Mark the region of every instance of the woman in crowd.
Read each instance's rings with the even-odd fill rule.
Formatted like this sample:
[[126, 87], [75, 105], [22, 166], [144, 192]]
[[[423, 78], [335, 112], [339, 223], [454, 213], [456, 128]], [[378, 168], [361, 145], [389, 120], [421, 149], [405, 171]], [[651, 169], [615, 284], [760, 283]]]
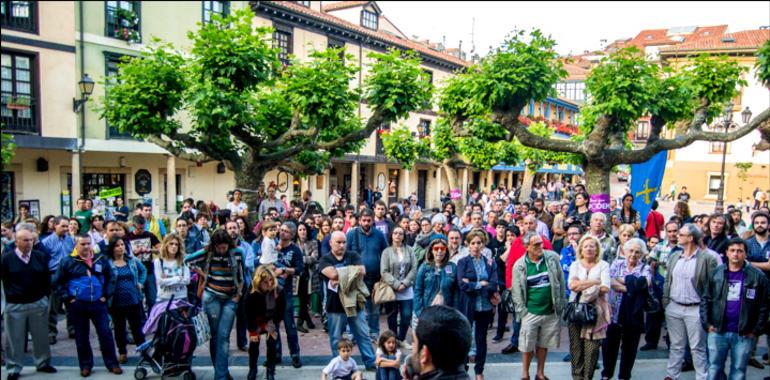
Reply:
[[618, 245], [616, 251], [614, 255], [607, 255], [607, 262], [612, 263], [616, 261], [625, 259], [625, 255], [624, 248], [625, 243], [636, 236], [637, 231], [633, 225], [629, 224], [621, 224], [618, 228]]
[[598, 318], [595, 325], [583, 326], [568, 321], [572, 375], [573, 379], [587, 380], [592, 379], [599, 355], [599, 351], [602, 341], [607, 336], [607, 327], [610, 322], [609, 308], [606, 297], [611, 285], [609, 273], [609, 265], [601, 259], [601, 244], [598, 239], [590, 235], [586, 235], [578, 242], [577, 260], [570, 265], [568, 287], [571, 291], [570, 302], [577, 301], [595, 304]]
[[404, 244], [404, 230], [400, 227], [395, 227], [391, 233], [392, 244], [383, 251], [381, 258], [380, 272], [382, 280], [392, 288], [396, 295], [396, 300], [384, 304], [387, 315], [389, 329], [396, 333], [398, 339], [404, 347], [408, 348], [406, 341], [406, 336], [412, 317], [414, 293], [413, 287], [418, 267], [413, 248]]
[[439, 238], [432, 240], [427, 249], [425, 262], [420, 265], [416, 278], [414, 288], [414, 314], [417, 319], [424, 308], [434, 305], [444, 305], [452, 307], [457, 307], [459, 294], [456, 278], [457, 268], [455, 264], [449, 261], [448, 248], [447, 242], [444, 239]]
[[159, 256], [153, 261], [157, 293], [157, 302], [166, 301], [170, 300], [173, 295], [173, 299], [187, 299], [187, 286], [190, 282], [190, 270], [183, 262], [185, 254], [184, 242], [177, 234], [169, 234], [163, 239]]
[[118, 351], [118, 360], [121, 365], [127, 362], [127, 335], [126, 328], [129, 324], [134, 343], [138, 346], [145, 342], [142, 330], [145, 320], [145, 316], [142, 304], [143, 293], [142, 288], [146, 278], [146, 268], [135, 256], [127, 256], [125, 242], [120, 238], [115, 236], [110, 239], [107, 248], [107, 256], [112, 274], [109, 285], [111, 297], [107, 301], [113, 325], [114, 338]]
[[633, 195], [629, 194], [625, 194], [622, 198], [622, 205], [619, 211], [619, 222], [622, 224], [630, 224], [634, 226], [637, 231], [641, 228], [640, 215], [632, 206], [634, 199]]
[[607, 331], [607, 336], [602, 345], [602, 351], [604, 367], [602, 371], [602, 379], [609, 379], [613, 377], [619, 349], [622, 351], [618, 379], [630, 379], [641, 335], [644, 330], [644, 306], [646, 298], [650, 295], [650, 289], [652, 282], [652, 275], [649, 267], [640, 260], [647, 255], [646, 245], [640, 238], [633, 238], [624, 243], [625, 260], [616, 260], [610, 268], [609, 273], [611, 280], [611, 291], [609, 295], [612, 322]]
[[588, 207], [589, 202], [588, 195], [584, 193], [579, 193], [575, 195], [575, 207], [569, 215], [567, 224], [570, 224], [574, 222], [579, 222], [586, 227], [590, 226], [590, 221], [591, 213]]
[[471, 231], [466, 237], [466, 243], [469, 248], [469, 255], [460, 260], [457, 266], [457, 279], [460, 290], [459, 305], [458, 309], [475, 325], [475, 337], [476, 351], [474, 369], [476, 376], [476, 380], [484, 380], [483, 374], [487, 350], [487, 332], [493, 319], [493, 308], [500, 302], [499, 287], [496, 264], [492, 261], [482, 256], [482, 250], [486, 245], [487, 235], [481, 231]]
[[682, 201], [677, 201], [674, 208], [674, 215], [680, 217], [682, 221], [682, 225], [692, 222], [692, 217], [690, 211], [689, 206], [686, 202]]
[[297, 320], [297, 330], [304, 333], [308, 332], [307, 328], [314, 329], [315, 326], [309, 313], [310, 301], [310, 294], [320, 292], [320, 280], [318, 276], [317, 265], [320, 258], [319, 253], [319, 242], [309, 238], [309, 232], [306, 224], [300, 223], [297, 227], [297, 231], [296, 244], [302, 252], [303, 262], [303, 271], [299, 277], [298, 291], [299, 307], [299, 312]]
[[236, 216], [235, 220], [238, 225], [241, 237], [248, 243], [251, 244], [256, 238], [255, 234], [250, 227], [248, 221], [245, 217], [241, 216]]
[[[417, 241], [417, 236], [420, 232], [420, 225], [419, 221], [410, 218], [408, 225], [409, 228], [406, 232], [406, 240], [412, 242], [411, 247], [415, 245]], [[405, 214], [404, 218], [409, 218]]]
[[428, 237], [433, 233], [431, 220], [426, 217], [421, 219], [414, 218], [412, 219], [419, 220], [420, 230], [415, 238], [416, 243], [418, 243], [424, 239]]
[[104, 225], [105, 221], [103, 216], [99, 215], [93, 215], [91, 221], [91, 225], [90, 229], [88, 233], [91, 238], [92, 244], [94, 247], [96, 246], [105, 239], [105, 232]]
[[456, 214], [456, 207], [453, 202], [449, 201], [444, 204], [444, 209], [443, 213], [447, 219], [447, 223], [448, 227], [454, 226], [459, 227], [460, 222], [460, 218]]
[[319, 231], [317, 235], [317, 239], [321, 242], [320, 248], [321, 256], [328, 254], [331, 250], [330, 241], [332, 229], [331, 219], [325, 216], [321, 220]]
[[185, 258], [184, 263], [189, 266], [198, 273], [200, 277], [199, 281], [204, 281], [202, 297], [202, 304], [208, 318], [211, 331], [210, 353], [214, 370], [214, 380], [226, 380], [231, 378], [228, 367], [229, 355], [229, 340], [233, 326], [238, 302], [242, 293], [243, 285], [243, 252], [235, 243], [224, 229], [217, 229], [212, 235], [209, 245], [203, 250], [190, 254]]
[[285, 297], [281, 296], [281, 291], [277, 287], [277, 280], [275, 275], [268, 265], [261, 265], [256, 269], [252, 283], [251, 290], [246, 299], [245, 304], [249, 342], [249, 371], [246, 380], [256, 380], [258, 372], [259, 346], [262, 335], [266, 335], [266, 380], [275, 380], [275, 371], [278, 341], [278, 329], [283, 318], [286, 305]]
[[80, 229], [80, 223], [77, 219], [73, 217], [74, 218], [70, 218], [68, 231], [71, 237], [74, 239], [78, 233]]
[[40, 225], [40, 231], [38, 240], [41, 241], [53, 233], [55, 228], [54, 223], [55, 215], [46, 215], [43, 219]]

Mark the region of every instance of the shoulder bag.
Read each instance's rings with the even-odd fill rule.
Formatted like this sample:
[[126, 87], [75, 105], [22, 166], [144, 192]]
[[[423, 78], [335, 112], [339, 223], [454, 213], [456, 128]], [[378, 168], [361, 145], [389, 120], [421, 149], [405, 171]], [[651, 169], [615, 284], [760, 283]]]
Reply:
[[583, 326], [590, 326], [596, 324], [598, 316], [596, 306], [592, 303], [586, 303], [580, 302], [582, 292], [578, 292], [574, 301], [568, 303], [563, 317], [566, 322], [582, 327]]

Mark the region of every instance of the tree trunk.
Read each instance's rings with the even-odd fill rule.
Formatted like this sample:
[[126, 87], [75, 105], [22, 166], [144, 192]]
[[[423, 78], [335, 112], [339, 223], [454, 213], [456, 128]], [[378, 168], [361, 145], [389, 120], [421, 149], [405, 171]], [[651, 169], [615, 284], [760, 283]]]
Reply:
[[234, 173], [236, 189], [237, 188], [242, 191], [244, 200], [248, 206], [249, 211], [249, 222], [252, 223], [258, 219], [258, 206], [257, 202], [258, 188], [260, 184], [263, 181], [266, 170], [259, 168], [250, 167]]
[[[451, 195], [451, 189], [460, 189], [461, 195], [460, 199], [458, 201], [452, 200], [456, 207], [456, 210], [462, 210], [464, 207], [463, 197], [462, 195], [463, 191], [460, 187], [458, 180], [456, 170], [446, 161], [441, 164], [447, 179], [449, 186], [450, 197]], [[441, 186], [441, 184], [438, 185]]]
[[519, 201], [520, 202], [528, 201], [530, 199], [530, 195], [532, 191], [534, 178], [535, 174], [535, 171], [529, 169], [527, 164], [525, 164], [524, 167], [522, 186], [522, 188], [520, 192]]
[[588, 161], [584, 166], [586, 181], [586, 189], [589, 194], [610, 194], [610, 180], [609, 182], [611, 168], [606, 167], [601, 163]]

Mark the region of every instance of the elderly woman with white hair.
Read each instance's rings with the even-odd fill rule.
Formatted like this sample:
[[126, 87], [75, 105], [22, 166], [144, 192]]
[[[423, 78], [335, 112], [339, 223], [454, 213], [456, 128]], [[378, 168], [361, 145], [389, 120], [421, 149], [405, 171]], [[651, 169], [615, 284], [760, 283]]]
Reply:
[[607, 337], [603, 343], [602, 350], [604, 367], [602, 371], [602, 379], [609, 379], [613, 377], [618, 354], [620, 349], [621, 355], [618, 379], [630, 379], [641, 335], [644, 330], [643, 325], [646, 301], [651, 294], [652, 274], [648, 265], [644, 264], [641, 260], [647, 253], [646, 243], [638, 238], [631, 238], [625, 242], [622, 248], [625, 256], [625, 260], [617, 260], [610, 266], [611, 289], [609, 301], [612, 312], [612, 320], [607, 333]]

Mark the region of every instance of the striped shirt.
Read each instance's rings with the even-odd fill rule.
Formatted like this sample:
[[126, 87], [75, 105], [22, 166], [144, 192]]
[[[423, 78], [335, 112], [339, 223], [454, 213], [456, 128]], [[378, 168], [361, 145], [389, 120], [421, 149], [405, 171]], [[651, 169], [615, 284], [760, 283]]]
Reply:
[[699, 249], [694, 255], [688, 258], [682, 253], [674, 268], [669, 268], [672, 272], [672, 281], [670, 291], [670, 297], [675, 303], [684, 304], [691, 304], [700, 303], [700, 297], [694, 285], [694, 281], [698, 255], [703, 253]]
[[224, 255], [215, 254], [210, 258], [208, 271], [206, 267], [207, 257], [207, 250], [200, 250], [188, 256], [184, 259], [185, 264], [191, 267], [191, 269], [198, 268], [208, 273], [208, 279], [206, 285], [206, 290], [221, 298], [232, 298], [242, 290], [243, 282], [243, 251], [239, 248], [234, 248]]

